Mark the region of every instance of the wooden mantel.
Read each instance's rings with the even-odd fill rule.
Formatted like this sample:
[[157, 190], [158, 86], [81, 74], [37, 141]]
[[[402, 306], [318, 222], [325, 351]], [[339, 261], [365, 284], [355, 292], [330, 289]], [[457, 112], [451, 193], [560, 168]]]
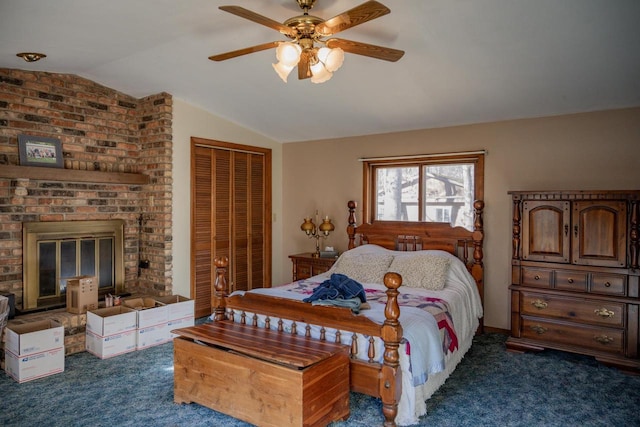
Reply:
[[150, 179], [148, 175], [136, 173], [112, 172], [78, 170], [27, 166], [5, 165], [0, 165], [0, 178], [45, 180], [52, 181], [83, 182], [140, 185], [149, 183]]

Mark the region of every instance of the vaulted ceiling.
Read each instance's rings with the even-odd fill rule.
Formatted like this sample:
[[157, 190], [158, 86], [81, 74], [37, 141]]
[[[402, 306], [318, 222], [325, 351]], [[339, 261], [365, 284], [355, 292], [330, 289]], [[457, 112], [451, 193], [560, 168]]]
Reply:
[[[238, 5], [280, 22], [302, 13], [295, 0], [54, 0], [3, 0], [0, 4], [0, 67], [76, 74], [138, 98], [164, 91], [182, 100], [280, 142], [324, 139], [636, 106], [640, 106], [640, 0], [379, 0], [391, 9], [391, 13], [340, 33], [341, 38], [404, 50], [406, 55], [395, 63], [347, 53], [344, 64], [327, 83], [317, 84], [297, 79], [294, 71], [286, 84], [275, 73], [270, 65], [276, 61], [273, 48], [221, 62], [211, 62], [207, 56], [286, 38], [274, 30], [217, 9], [222, 5]], [[360, 4], [365, 0], [319, 0], [309, 14], [328, 19]], [[48, 56], [39, 62], [26, 63], [15, 54], [24, 51], [42, 52]]]

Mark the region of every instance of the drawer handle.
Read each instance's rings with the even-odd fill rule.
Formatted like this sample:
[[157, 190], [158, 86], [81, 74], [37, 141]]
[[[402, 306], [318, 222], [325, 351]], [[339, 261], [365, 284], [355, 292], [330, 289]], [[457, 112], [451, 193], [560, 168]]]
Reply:
[[538, 299], [535, 300], [530, 303], [536, 308], [540, 310], [544, 309], [548, 307], [548, 303], [542, 300]]
[[536, 280], [540, 280], [540, 276], [539, 275], [535, 275], [537, 276], [534, 276], [535, 281]]
[[540, 335], [544, 334], [547, 330], [548, 329], [538, 325], [534, 325], [529, 328], [531, 329], [539, 335]]
[[603, 318], [610, 318], [614, 317], [615, 313], [614, 312], [603, 307], [604, 308], [595, 309], [594, 312], [597, 315]]
[[569, 278], [568, 281], [568, 283], [572, 283], [575, 281], [571, 278]]
[[608, 288], [611, 287], [611, 283], [609, 282], [605, 282], [604, 286]]
[[612, 343], [614, 340], [614, 338], [604, 335], [600, 335], [602, 336], [594, 336], [594, 340], [601, 344], [606, 345]]

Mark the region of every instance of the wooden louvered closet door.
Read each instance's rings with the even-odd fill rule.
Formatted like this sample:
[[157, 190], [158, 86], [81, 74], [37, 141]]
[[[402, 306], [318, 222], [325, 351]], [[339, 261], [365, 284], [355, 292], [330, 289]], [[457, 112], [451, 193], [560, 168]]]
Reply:
[[191, 294], [195, 302], [195, 316], [200, 317], [211, 314], [214, 301], [215, 268], [212, 261], [216, 257], [227, 256], [230, 260], [227, 275], [231, 292], [271, 286], [271, 150], [196, 138], [192, 138], [192, 277]]

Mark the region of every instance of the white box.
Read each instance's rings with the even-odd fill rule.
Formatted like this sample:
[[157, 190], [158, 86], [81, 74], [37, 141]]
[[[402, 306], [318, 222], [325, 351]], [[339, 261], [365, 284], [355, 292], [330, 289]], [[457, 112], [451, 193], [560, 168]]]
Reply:
[[[195, 322], [195, 320], [193, 316], [189, 317], [186, 317], [181, 319], [173, 320], [168, 322], [168, 331], [171, 331], [177, 329], [194, 326]], [[174, 338], [178, 336], [177, 334], [171, 333], [170, 332], [171, 338]]]
[[168, 306], [168, 320], [170, 321], [190, 317], [194, 317], [194, 300], [178, 295], [170, 295], [172, 296], [159, 297], [155, 297], [155, 300]]
[[166, 343], [172, 340], [172, 334], [170, 333], [169, 322], [165, 322], [162, 324], [136, 329], [136, 350], [142, 350], [149, 347]]
[[158, 302], [154, 299], [145, 297], [146, 298], [134, 298], [123, 302], [124, 306], [135, 309], [137, 314], [137, 328], [145, 328], [158, 325], [165, 325], [169, 319], [168, 317], [169, 309], [167, 305]]
[[122, 306], [116, 306], [87, 311], [87, 319], [86, 330], [100, 337], [105, 337], [127, 331], [135, 331], [137, 324], [137, 315], [136, 310]]
[[16, 381], [20, 383], [33, 380], [55, 374], [60, 373], [64, 371], [65, 355], [64, 347], [55, 348], [44, 351], [27, 355], [16, 355], [9, 351], [5, 351], [5, 371]]
[[101, 336], [86, 330], [86, 342], [85, 347], [88, 352], [102, 359], [104, 359], [116, 356], [136, 350], [136, 329], [130, 329], [132, 330], [125, 331], [107, 336]]
[[21, 356], [28, 355], [54, 349], [64, 348], [64, 328], [59, 322], [52, 320], [44, 320], [35, 322], [9, 326], [6, 327], [5, 336], [5, 350], [12, 353], [17, 356]]

